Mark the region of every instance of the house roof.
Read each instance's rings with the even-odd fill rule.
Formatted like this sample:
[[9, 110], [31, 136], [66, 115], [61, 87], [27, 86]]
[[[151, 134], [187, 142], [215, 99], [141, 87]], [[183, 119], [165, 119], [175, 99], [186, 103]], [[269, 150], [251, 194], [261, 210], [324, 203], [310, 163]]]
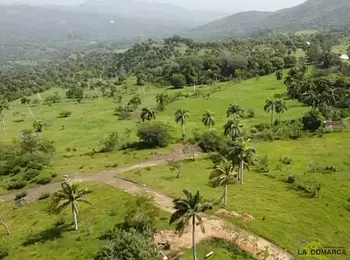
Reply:
[[328, 126], [341, 126], [341, 122], [339, 121], [325, 121], [325, 125]]

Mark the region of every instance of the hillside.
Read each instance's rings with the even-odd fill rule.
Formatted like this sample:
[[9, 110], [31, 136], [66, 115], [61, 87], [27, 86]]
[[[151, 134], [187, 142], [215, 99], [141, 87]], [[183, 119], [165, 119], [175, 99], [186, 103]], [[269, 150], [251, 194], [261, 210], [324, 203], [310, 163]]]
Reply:
[[304, 3], [294, 7], [284, 9], [271, 13], [260, 12], [254, 11], [235, 14], [199, 27], [193, 29], [186, 33], [186, 36], [201, 37], [219, 37], [246, 36], [263, 31], [267, 32], [272, 31], [289, 31], [308, 30], [312, 29], [317, 30], [323, 30], [335, 27], [343, 27], [350, 23], [350, 18], [348, 14], [350, 11], [350, 2], [346, 0], [336, 0], [332, 1], [322, 0], [309, 0]]

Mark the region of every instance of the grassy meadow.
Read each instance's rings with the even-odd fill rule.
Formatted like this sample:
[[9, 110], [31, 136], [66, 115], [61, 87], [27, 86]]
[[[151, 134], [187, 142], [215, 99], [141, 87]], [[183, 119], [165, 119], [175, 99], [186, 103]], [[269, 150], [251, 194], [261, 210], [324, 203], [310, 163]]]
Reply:
[[[101, 138], [107, 137], [111, 132], [117, 132], [121, 138], [125, 138], [125, 132], [128, 128], [132, 130], [128, 141], [136, 141], [136, 127], [141, 121], [139, 116], [142, 107], [156, 107], [155, 94], [164, 92], [168, 94], [181, 91], [193, 94], [193, 88], [189, 87], [181, 90], [147, 87], [144, 95], [143, 88], [134, 86], [135, 92], [142, 96], [142, 104], [129, 120], [120, 121], [114, 114], [114, 109], [119, 105], [115, 100], [106, 98], [99, 100], [86, 99], [80, 104], [74, 101], [65, 100], [65, 102], [48, 105], [41, 104], [31, 105], [31, 109], [37, 120], [41, 120], [45, 126], [40, 136], [54, 142], [56, 154], [53, 166], [43, 171], [42, 176], [57, 174], [57, 179], [66, 173], [89, 172], [94, 172], [111, 167], [120, 167], [155, 158], [154, 150], [122, 151], [112, 153], [88, 155], [93, 150], [99, 150]], [[157, 113], [157, 119], [173, 126], [175, 137], [181, 137], [181, 127], [174, 122], [174, 113], [179, 108], [188, 109], [190, 117], [187, 124], [188, 137], [192, 135], [192, 130], [196, 128], [204, 131], [204, 127], [201, 122], [203, 112], [208, 109], [216, 114], [216, 125], [219, 130], [226, 121], [226, 110], [230, 104], [236, 103], [246, 110], [251, 109], [255, 110], [255, 118], [242, 121], [247, 126], [257, 123], [269, 122], [271, 115], [264, 112], [263, 107], [266, 99], [285, 93], [285, 86], [276, 80], [274, 75], [258, 78], [236, 83], [232, 82], [224, 83], [219, 83], [211, 88], [218, 90], [208, 98], [202, 96], [182, 99], [168, 105], [164, 112]], [[33, 129], [33, 120], [26, 106], [17, 101], [11, 103], [12, 109], [4, 112], [8, 133], [7, 137], [0, 135], [0, 143], [9, 143], [18, 136], [23, 129]], [[289, 119], [298, 117], [308, 109], [295, 101], [288, 101], [289, 110], [284, 114], [283, 119]], [[196, 86], [196, 93], [207, 93], [211, 91], [209, 86]], [[55, 88], [41, 94], [42, 98], [52, 95], [56, 92], [61, 93], [60, 89]], [[60, 111], [71, 111], [72, 115], [67, 118], [58, 118]], [[123, 98], [122, 104], [126, 104], [133, 95], [129, 94]], [[157, 152], [165, 152], [171, 150], [173, 146], [157, 150]], [[6, 181], [2, 181], [3, 185], [0, 189], [0, 193], [5, 191]], [[37, 96], [32, 96], [30, 100], [35, 100]], [[127, 82], [131, 84], [136, 82]]]
[[[61, 215], [50, 214], [46, 212], [50, 204], [50, 199], [39, 201], [25, 207], [16, 207], [13, 202], [0, 203], [0, 209], [1, 215], [6, 216], [7, 223], [11, 230], [11, 236], [6, 235], [5, 230], [0, 227], [0, 249], [5, 248], [9, 250], [9, 256], [5, 259], [28, 259], [45, 260], [49, 259], [56, 260], [69, 260], [73, 259], [80, 260], [93, 259], [94, 255], [99, 251], [106, 241], [98, 239], [104, 234], [118, 223], [123, 223], [127, 208], [126, 204], [132, 205], [133, 198], [129, 195], [122, 191], [102, 184], [90, 183], [82, 183], [80, 187], [87, 187], [94, 191], [86, 196], [91, 201], [91, 206], [86, 204], [80, 204], [80, 231], [73, 231], [72, 216], [69, 207]], [[157, 228], [162, 229], [169, 229], [168, 223], [169, 215], [161, 211], [157, 221]]]
[[[249, 229], [288, 250], [296, 256], [298, 249], [310, 242], [315, 240], [327, 245], [350, 246], [350, 239], [348, 235], [350, 231], [350, 213], [349, 208], [350, 186], [349, 177], [350, 165], [348, 161], [350, 153], [347, 148], [350, 144], [350, 134], [346, 133], [328, 134], [321, 138], [307, 138], [294, 141], [276, 141], [269, 143], [258, 143], [254, 145], [258, 155], [262, 156], [267, 155], [269, 162], [269, 174], [255, 172], [253, 167], [250, 172], [246, 172], [244, 185], [237, 184], [229, 186], [228, 209], [244, 213], [247, 212], [253, 216], [254, 220], [246, 223], [236, 219], [229, 219], [243, 227]], [[126, 173], [122, 175], [128, 179], [153, 186], [175, 197], [181, 195], [183, 189], [195, 190], [199, 189], [207, 199], [212, 200], [220, 198], [223, 193], [223, 188], [212, 188], [207, 181], [213, 165], [208, 159], [198, 159], [194, 162], [182, 163], [182, 176], [176, 180], [176, 173], [170, 170], [168, 166], [157, 167], [149, 171], [143, 170]], [[320, 198], [311, 198], [304, 192], [296, 188], [296, 184], [309, 185], [321, 184]], [[337, 170], [333, 173], [324, 173], [320, 172], [327, 166], [334, 166]], [[295, 184], [286, 183], [288, 176], [295, 176]], [[284, 157], [290, 158], [292, 162], [288, 165], [281, 163]], [[317, 168], [314, 172], [310, 169]]]

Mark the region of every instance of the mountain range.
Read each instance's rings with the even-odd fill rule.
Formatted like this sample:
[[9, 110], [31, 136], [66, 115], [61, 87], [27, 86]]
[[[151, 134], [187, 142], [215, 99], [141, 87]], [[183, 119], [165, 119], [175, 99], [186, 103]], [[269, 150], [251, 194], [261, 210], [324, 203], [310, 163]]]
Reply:
[[291, 8], [282, 9], [275, 12], [264, 12], [254, 11], [238, 13], [209, 23], [190, 30], [182, 34], [189, 37], [212, 38], [222, 38], [236, 36], [247, 36], [261, 32], [267, 32], [271, 31], [278, 32], [283, 32], [305, 30], [323, 30], [335, 27], [345, 26], [350, 24], [350, 0], [309, 0], [301, 4]]

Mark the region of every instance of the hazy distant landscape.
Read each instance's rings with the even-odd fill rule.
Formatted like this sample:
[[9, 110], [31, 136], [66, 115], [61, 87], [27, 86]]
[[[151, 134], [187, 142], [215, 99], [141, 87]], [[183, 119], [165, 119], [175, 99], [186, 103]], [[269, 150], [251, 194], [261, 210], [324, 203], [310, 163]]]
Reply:
[[163, 0], [156, 2], [121, 0], [54, 1], [49, 4], [40, 0], [22, 0], [18, 3], [0, 0], [0, 259], [71, 260], [254, 260], [305, 260], [313, 258], [335, 260], [347, 260], [350, 253], [350, 72], [350, 2], [346, 0], [325, 0], [247, 1]]

